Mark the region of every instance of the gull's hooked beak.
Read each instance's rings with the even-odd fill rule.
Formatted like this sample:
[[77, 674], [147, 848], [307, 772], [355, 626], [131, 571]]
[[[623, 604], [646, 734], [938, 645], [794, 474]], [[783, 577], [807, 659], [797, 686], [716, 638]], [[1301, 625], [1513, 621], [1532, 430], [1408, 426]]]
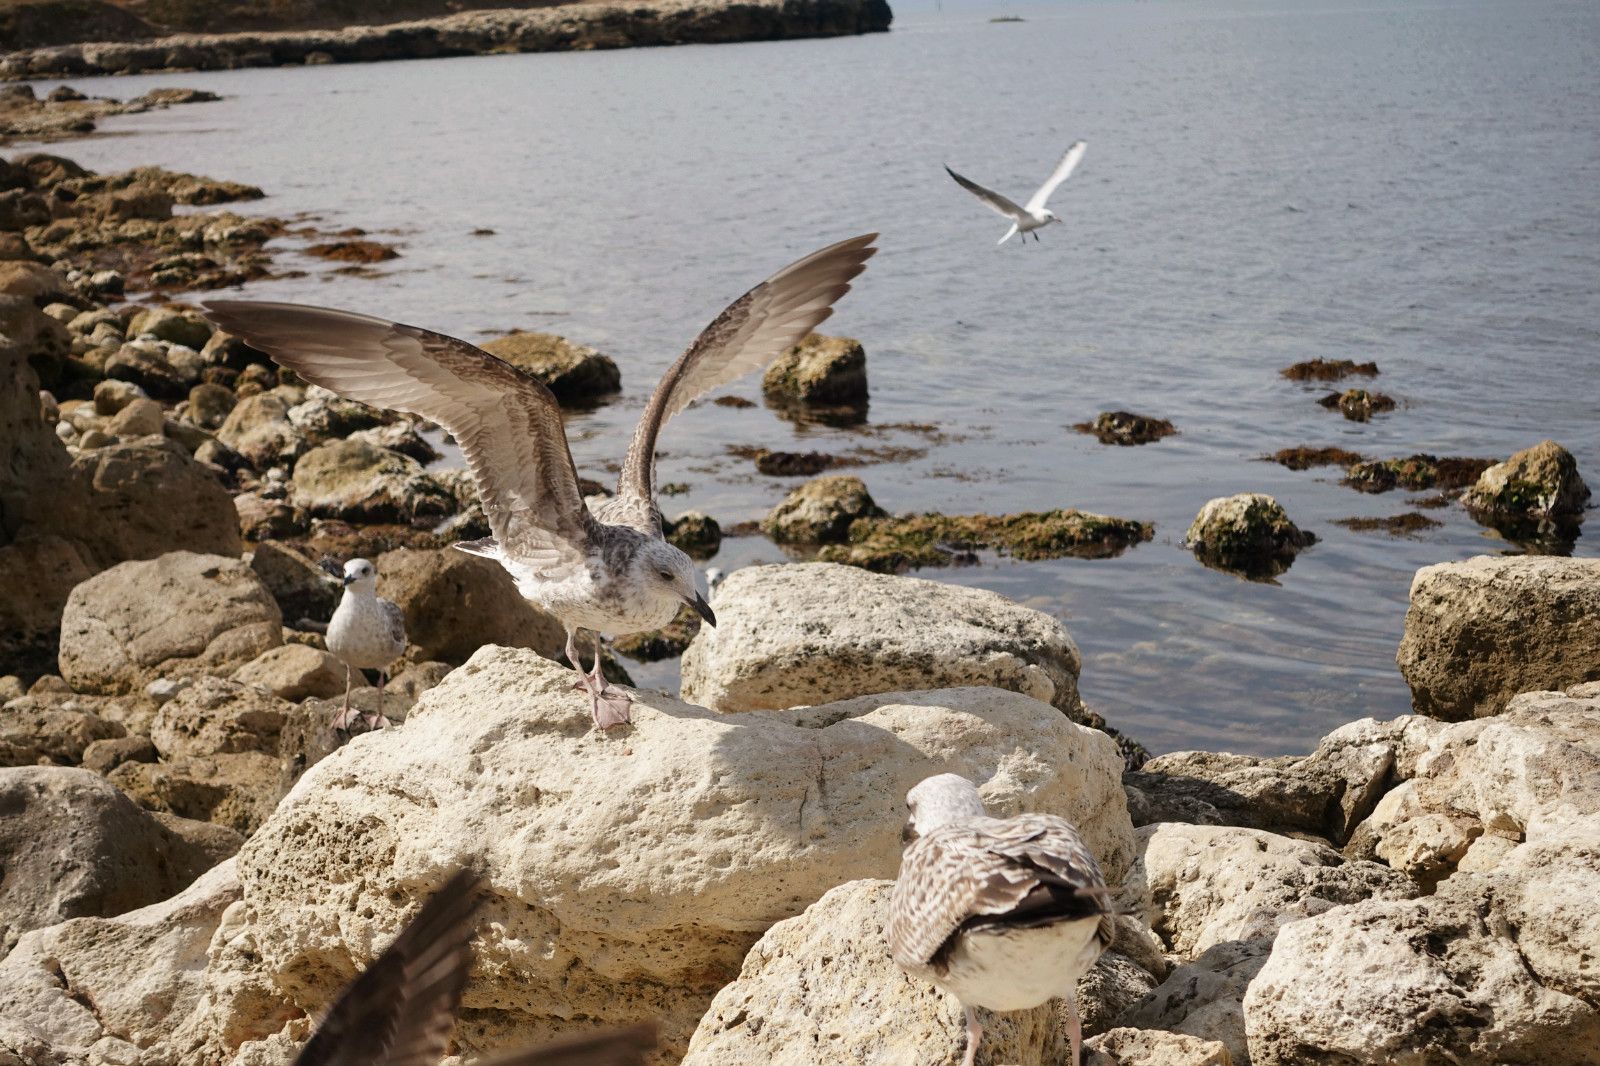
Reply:
[[697, 593], [693, 600], [687, 600], [683, 601], [694, 610], [703, 620], [714, 628], [717, 624], [714, 612], [703, 596]]
[[356, 579], [355, 575], [341, 575], [341, 583], [346, 586], [352, 584]]

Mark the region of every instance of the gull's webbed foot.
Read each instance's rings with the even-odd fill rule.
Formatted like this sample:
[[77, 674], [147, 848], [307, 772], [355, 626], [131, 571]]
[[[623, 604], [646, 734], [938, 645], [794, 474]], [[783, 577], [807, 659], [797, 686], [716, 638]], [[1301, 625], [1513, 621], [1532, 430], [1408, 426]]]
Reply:
[[599, 689], [591, 691], [592, 715], [595, 725], [604, 731], [630, 722], [632, 697], [622, 690], [603, 683]]

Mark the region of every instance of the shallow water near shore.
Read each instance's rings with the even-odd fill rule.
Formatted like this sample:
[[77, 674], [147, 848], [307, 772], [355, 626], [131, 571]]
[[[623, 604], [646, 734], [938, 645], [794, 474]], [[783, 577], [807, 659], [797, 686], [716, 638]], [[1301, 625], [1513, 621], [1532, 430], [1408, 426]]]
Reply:
[[[1410, 698], [1393, 662], [1415, 569], [1510, 547], [1452, 507], [1427, 513], [1445, 524], [1407, 539], [1346, 530], [1332, 519], [1408, 511], [1404, 491], [1369, 497], [1340, 486], [1335, 469], [1292, 472], [1258, 457], [1292, 445], [1337, 445], [1376, 459], [1422, 452], [1500, 457], [1549, 437], [1564, 443], [1600, 489], [1600, 135], [1600, 8], [1588, 3], [1463, 2], [1434, 4], [1293, 2], [899, 6], [893, 32], [846, 39], [76, 80], [85, 92], [125, 97], [159, 84], [212, 89], [225, 101], [105, 121], [102, 136], [53, 148], [99, 171], [151, 164], [262, 185], [269, 197], [241, 211], [319, 213], [323, 227], [360, 226], [403, 251], [377, 278], [342, 277], [306, 260], [309, 276], [249, 286], [247, 295], [348, 307], [478, 339], [517, 328], [557, 331], [616, 357], [626, 390], [615, 402], [569, 421], [579, 469], [593, 477], [619, 457], [657, 375], [724, 303], [785, 262], [830, 241], [877, 228], [883, 251], [825, 329], [864, 340], [873, 397], [866, 430], [791, 425], [764, 408], [696, 407], [665, 433], [659, 481], [689, 484], [663, 510], [703, 509], [726, 525], [759, 517], [800, 480], [761, 477], [727, 445], [846, 452], [858, 446], [921, 448], [909, 461], [854, 468], [890, 511], [1001, 512], [1069, 506], [1155, 522], [1156, 538], [1114, 559], [1019, 563], [997, 558], [921, 576], [991, 588], [1062, 618], [1083, 650], [1086, 700], [1149, 747], [1297, 753], [1346, 720], [1406, 713]], [[1267, 491], [1320, 539], [1274, 584], [1254, 584], [1202, 567], [1180, 546], [1184, 528], [1209, 497]], [[1051, 205], [1065, 221], [1025, 248], [993, 246], [1005, 226], [943, 176], [942, 163], [1021, 200], [1074, 137], [1090, 142], [1086, 162]], [[1355, 424], [1315, 404], [1327, 387], [1282, 380], [1279, 368], [1316, 356], [1376, 361], [1400, 410]], [[1068, 427], [1118, 407], [1173, 420], [1180, 435], [1140, 448], [1106, 447]], [[718, 568], [785, 557], [763, 538], [726, 540]], [[675, 688], [676, 663], [629, 667], [641, 683]], [[1600, 518], [1592, 512], [1575, 554], [1600, 555]], [[730, 390], [759, 400], [755, 379]]]

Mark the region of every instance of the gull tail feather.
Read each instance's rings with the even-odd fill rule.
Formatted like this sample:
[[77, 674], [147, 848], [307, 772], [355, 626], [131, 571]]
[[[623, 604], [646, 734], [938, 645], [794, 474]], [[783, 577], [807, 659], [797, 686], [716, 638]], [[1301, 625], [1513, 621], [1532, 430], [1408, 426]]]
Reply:
[[1019, 225], [1014, 223], [997, 243], [997, 246], [1003, 245], [1019, 232]]

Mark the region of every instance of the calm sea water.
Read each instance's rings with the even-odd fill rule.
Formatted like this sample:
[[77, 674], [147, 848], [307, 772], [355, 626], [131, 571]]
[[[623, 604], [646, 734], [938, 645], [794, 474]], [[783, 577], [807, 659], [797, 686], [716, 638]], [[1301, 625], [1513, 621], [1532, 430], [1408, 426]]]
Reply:
[[[849, 39], [77, 81], [87, 92], [133, 95], [154, 84], [185, 84], [225, 93], [225, 101], [106, 122], [106, 135], [61, 149], [98, 170], [150, 163], [260, 184], [272, 195], [248, 211], [320, 213], [331, 228], [356, 224], [399, 243], [404, 254], [375, 281], [327, 274], [254, 286], [252, 294], [358, 308], [474, 338], [519, 327], [557, 331], [610, 352], [624, 368], [624, 395], [569, 425], [580, 467], [592, 474], [617, 457], [658, 373], [726, 301], [793, 257], [856, 232], [881, 230], [883, 251], [827, 328], [861, 338], [869, 351], [872, 433], [790, 425], [764, 409], [695, 408], [666, 433], [660, 480], [690, 485], [666, 510], [704, 509], [726, 524], [762, 516], [795, 482], [758, 477], [727, 445], [845, 451], [862, 444], [925, 447], [918, 459], [859, 470], [888, 509], [996, 512], [1071, 506], [1154, 521], [1157, 537], [1114, 560], [1016, 563], [1001, 559], [924, 576], [994, 589], [1063, 618], [1084, 652], [1083, 692], [1112, 722], [1158, 750], [1192, 747], [1294, 753], [1348, 719], [1406, 713], [1409, 696], [1393, 662], [1414, 570], [1508, 547], [1455, 509], [1431, 512], [1446, 525], [1410, 540], [1346, 531], [1330, 519], [1404, 511], [1404, 494], [1358, 496], [1329, 471], [1292, 473], [1257, 457], [1292, 444], [1338, 445], [1370, 455], [1503, 455], [1551, 436], [1567, 445], [1600, 489], [1600, 6], [1587, 2], [1273, 2], [902, 5], [893, 33]], [[1273, 586], [1204, 569], [1179, 545], [1185, 527], [1207, 498], [1247, 490], [1270, 492], [1321, 539]], [[993, 246], [1005, 226], [943, 176], [941, 163], [1022, 199], [1074, 137], [1090, 142], [1085, 164], [1052, 204], [1066, 221], [1026, 248]], [[1358, 425], [1316, 406], [1318, 389], [1281, 380], [1278, 368], [1312, 356], [1376, 359], [1401, 410]], [[1067, 426], [1114, 407], [1171, 418], [1182, 434], [1146, 448], [1107, 448]], [[763, 539], [730, 540], [714, 566], [782, 559]], [[637, 669], [644, 683], [673, 685], [675, 663]], [[1598, 517], [1576, 550], [1597, 555]], [[939, 436], [891, 427], [932, 422]]]

